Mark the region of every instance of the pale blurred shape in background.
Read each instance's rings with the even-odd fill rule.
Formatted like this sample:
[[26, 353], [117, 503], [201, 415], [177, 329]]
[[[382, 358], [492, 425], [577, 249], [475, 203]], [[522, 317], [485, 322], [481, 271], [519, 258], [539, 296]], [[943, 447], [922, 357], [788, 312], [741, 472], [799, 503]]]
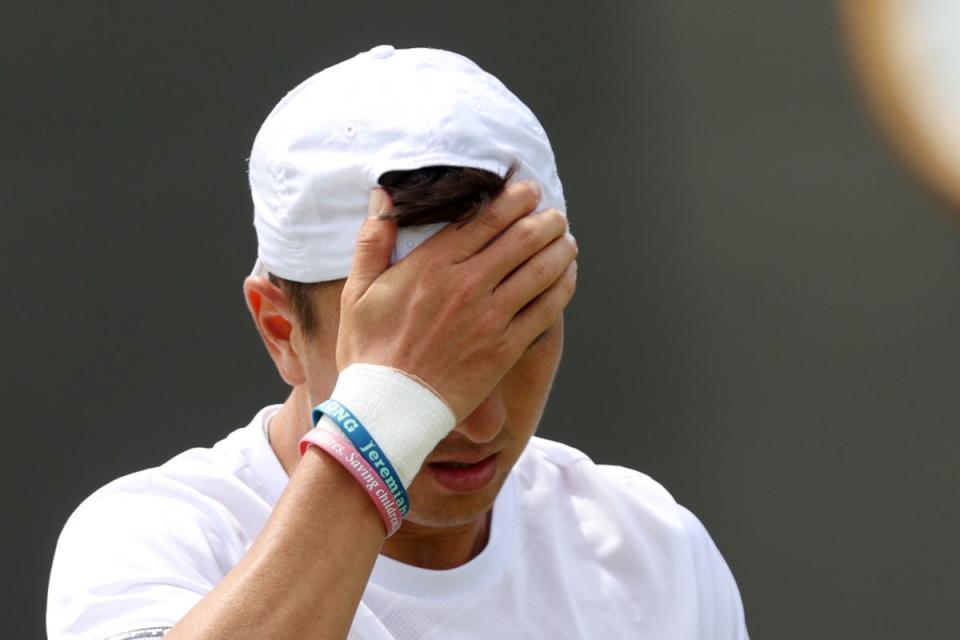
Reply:
[[886, 131], [914, 169], [929, 183], [956, 205], [960, 207], [960, 0], [845, 0], [842, 4], [845, 21], [857, 68], [872, 106]]

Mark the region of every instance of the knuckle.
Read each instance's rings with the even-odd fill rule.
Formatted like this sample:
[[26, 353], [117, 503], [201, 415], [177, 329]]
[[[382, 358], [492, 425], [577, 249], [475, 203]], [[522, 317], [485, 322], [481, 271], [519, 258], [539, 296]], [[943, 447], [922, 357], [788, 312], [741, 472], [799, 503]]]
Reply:
[[534, 277], [537, 283], [543, 286], [553, 282], [554, 276], [550, 263], [542, 259], [541, 259], [531, 261], [531, 269], [532, 267]]
[[364, 244], [372, 244], [379, 241], [380, 237], [373, 225], [367, 224], [363, 224], [358, 231], [356, 239], [356, 243], [359, 245]]
[[493, 310], [488, 310], [483, 312], [477, 320], [477, 327], [482, 334], [488, 336], [497, 336], [502, 333], [501, 326], [501, 320], [497, 312]]
[[563, 308], [563, 304], [561, 300], [555, 296], [546, 296], [541, 303], [541, 314], [544, 320], [548, 322], [552, 321], [559, 315]]
[[502, 208], [498, 200], [487, 204], [475, 218], [476, 223], [481, 226], [493, 231], [497, 231], [503, 226], [502, 217]]
[[566, 217], [562, 213], [555, 209], [547, 209], [537, 214], [550, 224], [551, 229], [557, 232], [566, 231], [567, 223]]
[[397, 266], [406, 268], [406, 278], [417, 282], [422, 286], [436, 288], [439, 283], [448, 283], [456, 281], [454, 270], [456, 265], [452, 264], [450, 258], [445, 254], [438, 251], [430, 250], [419, 253], [414, 252], [399, 262]]
[[576, 282], [575, 278], [571, 277], [564, 278], [563, 286], [564, 304], [569, 303], [575, 293], [576, 289]]
[[340, 293], [340, 300], [341, 308], [351, 304], [357, 296], [359, 288], [356, 282], [352, 278], [348, 278]]
[[422, 309], [432, 308], [436, 306], [434, 295], [434, 289], [422, 281], [412, 288], [408, 296], [409, 303], [413, 308]]
[[512, 360], [516, 350], [514, 343], [505, 335], [501, 334], [492, 344], [489, 351], [495, 362], [500, 362]]
[[558, 293], [561, 298], [562, 307], [565, 307], [572, 298], [576, 290], [577, 283], [576, 274], [576, 263], [572, 262], [565, 272], [563, 276], [557, 284]]
[[384, 243], [383, 239], [371, 233], [358, 235], [355, 243], [354, 254], [363, 256], [378, 253], [383, 247]]
[[538, 225], [536, 221], [531, 218], [525, 218], [516, 224], [517, 241], [521, 246], [529, 252], [536, 250], [540, 244], [539, 240]]
[[470, 274], [462, 277], [457, 280], [456, 284], [451, 296], [452, 301], [458, 306], [465, 306], [475, 298], [479, 290], [479, 281], [475, 275]]
[[513, 192], [519, 200], [534, 208], [540, 199], [540, 190], [538, 185], [534, 182], [525, 180], [517, 182], [514, 187]]
[[[422, 268], [426, 278], [430, 281], [443, 281], [441, 279], [445, 277], [445, 272], [448, 268], [448, 261], [442, 256], [436, 254], [431, 256], [419, 256], [422, 260]], [[410, 260], [416, 257], [411, 255], [405, 260]]]
[[565, 279], [569, 289], [572, 291], [576, 291], [577, 281], [577, 268], [576, 261], [570, 264], [572, 268], [568, 269], [567, 276]]
[[477, 280], [474, 276], [469, 276], [462, 279], [458, 287], [458, 291], [459, 295], [462, 299], [469, 300], [473, 299], [476, 295], [479, 288]]

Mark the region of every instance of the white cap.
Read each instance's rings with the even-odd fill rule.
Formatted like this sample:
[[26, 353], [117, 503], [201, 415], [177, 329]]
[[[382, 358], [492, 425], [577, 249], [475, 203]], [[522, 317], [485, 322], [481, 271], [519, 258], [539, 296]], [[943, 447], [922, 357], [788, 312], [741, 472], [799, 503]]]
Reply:
[[[442, 165], [482, 169], [504, 175], [513, 162], [519, 163], [516, 178], [538, 182], [542, 191], [540, 207], [566, 211], [563, 194], [548, 136], [532, 112], [497, 79], [461, 55], [434, 49], [400, 49], [384, 44], [313, 75], [285, 96], [267, 117], [254, 141], [248, 165], [258, 243], [258, 260], [253, 274], [271, 273], [294, 282], [322, 282], [348, 276], [357, 231], [367, 215], [368, 196], [384, 172]], [[444, 225], [401, 228], [394, 257], [399, 260]]]

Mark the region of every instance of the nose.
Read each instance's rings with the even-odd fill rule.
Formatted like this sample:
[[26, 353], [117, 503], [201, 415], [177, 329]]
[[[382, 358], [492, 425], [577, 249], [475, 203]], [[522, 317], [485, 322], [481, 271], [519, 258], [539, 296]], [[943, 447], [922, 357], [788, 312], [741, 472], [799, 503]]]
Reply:
[[504, 424], [506, 417], [506, 410], [499, 387], [496, 387], [491, 393], [473, 412], [456, 425], [454, 430], [472, 441], [479, 444], [491, 441], [498, 435]]

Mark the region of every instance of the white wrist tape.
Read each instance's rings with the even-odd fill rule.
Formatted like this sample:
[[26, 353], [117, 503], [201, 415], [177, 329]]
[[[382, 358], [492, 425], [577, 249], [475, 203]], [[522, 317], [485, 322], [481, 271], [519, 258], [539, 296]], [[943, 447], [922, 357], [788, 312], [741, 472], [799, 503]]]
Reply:
[[[340, 372], [331, 398], [348, 408], [365, 427], [392, 464], [404, 487], [408, 487], [429, 453], [454, 428], [456, 421], [455, 415], [443, 399], [422, 383], [398, 370], [384, 366], [360, 363], [350, 365]], [[340, 435], [342, 430], [326, 415], [318, 423], [318, 427]]]

